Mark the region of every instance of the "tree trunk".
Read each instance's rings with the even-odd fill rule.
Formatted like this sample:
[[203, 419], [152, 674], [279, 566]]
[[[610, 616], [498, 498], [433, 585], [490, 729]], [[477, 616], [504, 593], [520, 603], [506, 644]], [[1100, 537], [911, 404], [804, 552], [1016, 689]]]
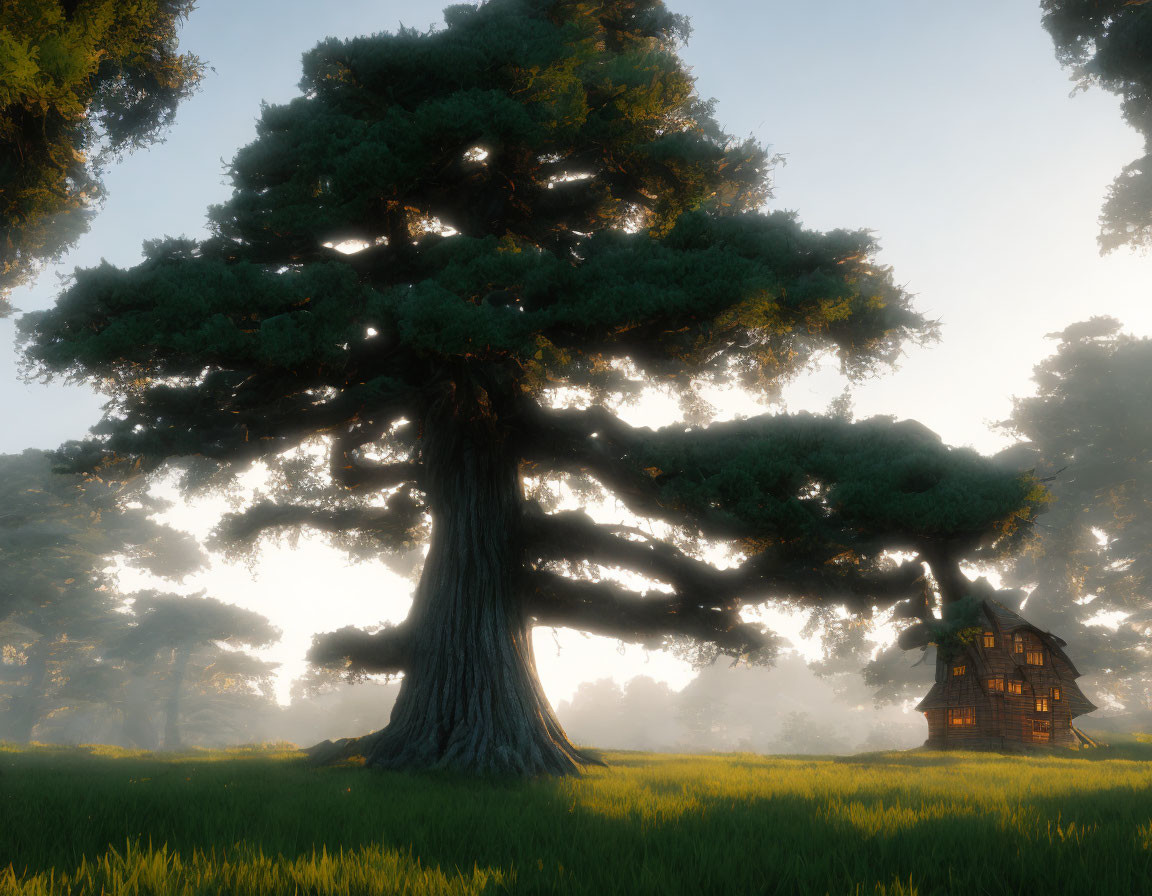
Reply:
[[960, 570], [954, 553], [945, 545], [934, 545], [921, 548], [921, 556], [928, 562], [941, 594], [943, 608], [959, 600], [968, 593], [971, 583]]
[[174, 651], [175, 655], [171, 673], [171, 678], [169, 694], [165, 704], [165, 713], [163, 743], [163, 750], [180, 750], [183, 746], [181, 738], [179, 722], [180, 714], [180, 695], [189, 657], [189, 649], [185, 647], [179, 647]]
[[595, 760], [579, 752], [568, 740], [551, 709], [539, 681], [518, 585], [523, 563], [520, 534], [522, 502], [518, 460], [483, 388], [460, 384], [430, 408], [424, 422], [422, 452], [433, 522], [430, 548], [408, 622], [413, 638], [409, 661], [388, 727], [355, 745], [370, 766], [409, 769], [449, 769], [482, 774], [571, 774]]

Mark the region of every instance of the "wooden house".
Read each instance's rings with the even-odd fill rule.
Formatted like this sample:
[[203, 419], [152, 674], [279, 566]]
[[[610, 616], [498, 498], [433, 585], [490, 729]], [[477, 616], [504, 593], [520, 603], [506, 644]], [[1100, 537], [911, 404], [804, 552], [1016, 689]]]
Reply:
[[934, 749], [1027, 749], [1040, 746], [1077, 748], [1091, 742], [1072, 725], [1072, 719], [1096, 709], [1074, 682], [1080, 674], [1063, 650], [1066, 641], [1039, 629], [993, 599], [981, 601], [982, 631], [973, 643], [963, 645], [949, 658], [937, 658], [936, 683], [917, 707], [928, 720], [929, 736], [925, 746]]

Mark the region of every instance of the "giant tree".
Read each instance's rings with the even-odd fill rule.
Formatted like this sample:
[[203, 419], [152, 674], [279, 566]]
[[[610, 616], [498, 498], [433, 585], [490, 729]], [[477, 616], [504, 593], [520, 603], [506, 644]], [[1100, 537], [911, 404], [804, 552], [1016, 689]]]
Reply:
[[154, 142], [172, 119], [178, 102], [189, 95], [203, 73], [203, 66], [193, 54], [177, 54], [176, 27], [194, 6], [194, 0], [8, 0], [0, 6], [0, 303], [12, 288], [28, 280], [43, 262], [56, 259], [86, 231], [94, 205], [102, 196], [101, 166], [118, 153]]
[[[261, 459], [272, 477], [264, 499], [225, 521], [220, 536], [246, 539], [263, 530], [297, 526], [356, 533], [361, 545], [408, 560], [429, 530], [428, 552], [406, 621], [374, 632], [345, 630], [317, 639], [311, 657], [356, 672], [404, 673], [389, 726], [350, 747], [376, 767], [456, 767], [477, 772], [566, 773], [587, 761], [561, 731], [537, 679], [529, 636], [533, 625], [566, 626], [656, 646], [702, 645], [696, 656], [769, 657], [775, 640], [740, 611], [767, 598], [884, 606], [919, 592], [922, 568], [890, 560], [889, 549], [922, 551], [945, 580], [958, 557], [1012, 537], [1032, 512], [1036, 488], [1027, 475], [994, 470], [974, 452], [950, 449], [917, 423], [766, 416], [714, 424], [702, 387], [740, 386], [763, 398], [817, 356], [835, 350], [849, 375], [864, 375], [935, 332], [880, 264], [867, 232], [808, 232], [787, 212], [764, 213], [772, 159], [762, 147], [724, 134], [675, 51], [687, 26], [656, 0], [493, 0], [447, 8], [443, 30], [325, 41], [304, 57], [303, 96], [263, 110], [256, 140], [235, 155], [232, 200], [210, 210], [210, 239], [152, 241], [138, 267], [81, 269], [54, 309], [23, 320], [27, 356], [38, 371], [87, 379], [111, 395], [109, 412], [88, 441], [63, 448], [66, 461], [80, 468], [155, 467], [171, 456], [195, 456], [220, 463], [220, 477]], [[550, 512], [524, 485], [547, 475], [614, 496], [645, 525], [607, 524], [582, 511]], [[654, 382], [677, 391], [693, 425], [634, 428], [613, 412], [622, 400]], [[600, 575], [611, 567], [632, 570], [659, 584], [638, 594]], [[701, 558], [707, 541], [728, 544], [736, 564], [721, 570]]]
[[1053, 38], [1058, 59], [1071, 69], [1079, 90], [1098, 85], [1120, 97], [1124, 119], [1141, 134], [1145, 141], [1144, 154], [1126, 166], [1112, 184], [1101, 214], [1099, 242], [1102, 251], [1107, 252], [1124, 245], [1152, 247], [1152, 3], [1147, 0], [1041, 0], [1044, 25]]

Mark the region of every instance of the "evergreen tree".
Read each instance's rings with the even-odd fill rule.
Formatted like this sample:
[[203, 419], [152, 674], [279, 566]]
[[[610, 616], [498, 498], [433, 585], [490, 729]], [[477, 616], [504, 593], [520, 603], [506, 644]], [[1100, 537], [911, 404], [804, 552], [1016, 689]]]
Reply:
[[11, 289], [30, 279], [43, 262], [58, 259], [87, 229], [94, 205], [102, 195], [100, 172], [103, 163], [115, 154], [154, 142], [171, 121], [178, 102], [189, 95], [202, 74], [203, 66], [192, 54], [177, 55], [176, 25], [192, 10], [195, 0], [6, 0], [0, 7], [0, 303]]
[[[950, 449], [918, 423], [768, 416], [715, 424], [700, 388], [742, 386], [764, 398], [822, 353], [835, 350], [849, 376], [863, 376], [936, 332], [874, 257], [875, 243], [866, 232], [811, 233], [789, 212], [763, 213], [772, 159], [762, 147], [724, 134], [675, 51], [688, 27], [657, 0], [491, 0], [446, 9], [444, 30], [325, 41], [305, 56], [301, 98], [262, 110], [257, 139], [234, 157], [232, 200], [210, 210], [210, 239], [154, 241], [138, 267], [81, 270], [54, 309], [22, 319], [27, 357], [40, 372], [88, 379], [108, 390], [114, 402], [91, 440], [62, 449], [76, 468], [155, 467], [169, 457], [194, 455], [220, 463], [220, 479], [260, 458], [275, 480], [267, 498], [226, 521], [221, 535], [242, 538], [295, 525], [349, 533], [406, 563], [428, 530], [431, 540], [407, 620], [372, 633], [347, 629], [317, 639], [310, 658], [358, 673], [405, 673], [388, 727], [338, 750], [383, 767], [442, 767], [521, 774], [573, 772], [587, 759], [567, 741], [539, 685], [529, 638], [533, 625], [566, 626], [660, 647], [700, 644], [694, 658], [770, 659], [775, 640], [739, 615], [744, 606], [774, 597], [813, 604], [831, 600], [863, 611], [919, 593], [921, 567], [889, 560], [890, 549], [918, 552], [930, 561], [948, 600], [958, 558], [1009, 543], [1040, 497], [1029, 476], [995, 469], [972, 451]], [[563, 476], [586, 492], [602, 489], [662, 532], [599, 523], [583, 511], [554, 512], [524, 488], [524, 477]], [[629, 427], [612, 409], [653, 381], [677, 390], [690, 422], [657, 429]], [[624, 567], [663, 584], [663, 592], [636, 593], [599, 576], [608, 567]], [[726, 541], [737, 565], [721, 571], [700, 558], [703, 541]]]
[[37, 740], [59, 743], [108, 743], [137, 749], [154, 750], [160, 746], [158, 718], [160, 678], [156, 669], [144, 664], [131, 664], [104, 656], [104, 648], [117, 642], [127, 624], [127, 618], [120, 618], [121, 627], [106, 635], [82, 661], [64, 670], [61, 683], [53, 692], [54, 708], [37, 727]]
[[1152, 247], [1152, 3], [1147, 0], [1041, 0], [1045, 26], [1054, 40], [1058, 59], [1071, 70], [1079, 91], [1097, 85], [1119, 96], [1125, 120], [1145, 137], [1144, 155], [1125, 166], [1110, 188], [1101, 216], [1100, 248], [1105, 253], [1123, 245]]
[[29, 450], [19, 455], [0, 455], [0, 703], [0, 737], [27, 742], [37, 722], [56, 705], [54, 692], [74, 668], [98, 655], [102, 644], [119, 630], [123, 617], [115, 611], [122, 601], [109, 568], [115, 557], [156, 575], [181, 577], [202, 566], [204, 555], [191, 537], [150, 520], [149, 514], [165, 506], [148, 495], [143, 481], [124, 483], [52, 472], [50, 457], [43, 451]]
[[[1003, 563], [1004, 579], [1010, 586], [1031, 591], [1026, 604], [1027, 618], [1080, 646], [1078, 667], [1093, 679], [1095, 689], [1146, 723], [1152, 715], [1152, 652], [1148, 649], [1152, 627], [1152, 394], [1152, 340], [1123, 334], [1120, 322], [1107, 316], [1073, 324], [1051, 337], [1061, 339], [1055, 353], [1034, 368], [1037, 395], [1016, 400], [1005, 429], [1023, 440], [1015, 450], [1017, 463], [1027, 463], [1051, 478], [1052, 503], [1027, 550]], [[1125, 614], [1115, 630], [1099, 625], [1085, 625], [1085, 620], [1100, 614]]]
[[[247, 692], [252, 679], [261, 680], [269, 697], [271, 667], [254, 657], [220, 654], [219, 645], [262, 647], [277, 641], [281, 633], [259, 614], [213, 598], [141, 591], [132, 599], [133, 623], [109, 652], [110, 656], [140, 663], [149, 663], [158, 660], [165, 669], [165, 694], [162, 708], [163, 726], [162, 747], [167, 750], [182, 749], [181, 719], [189, 710], [185, 703], [189, 680], [210, 683], [217, 678], [215, 691], [239, 688]], [[200, 655], [205, 647], [216, 647], [206, 664]], [[198, 708], [203, 715], [206, 709], [209, 723], [214, 715], [202, 699]], [[202, 716], [198, 722], [203, 729], [205, 720]]]

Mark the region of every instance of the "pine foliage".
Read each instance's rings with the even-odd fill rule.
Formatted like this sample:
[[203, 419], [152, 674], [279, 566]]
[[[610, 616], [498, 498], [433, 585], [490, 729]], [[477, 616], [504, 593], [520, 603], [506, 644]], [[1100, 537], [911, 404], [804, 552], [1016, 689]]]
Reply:
[[1124, 119], [1145, 139], [1144, 155], [1127, 164], [1111, 185], [1101, 213], [1099, 243], [1102, 252], [1112, 251], [1121, 246], [1152, 248], [1152, 4], [1145, 0], [1042, 0], [1045, 26], [1054, 40], [1058, 59], [1071, 70], [1079, 91], [1095, 85], [1119, 96]]

